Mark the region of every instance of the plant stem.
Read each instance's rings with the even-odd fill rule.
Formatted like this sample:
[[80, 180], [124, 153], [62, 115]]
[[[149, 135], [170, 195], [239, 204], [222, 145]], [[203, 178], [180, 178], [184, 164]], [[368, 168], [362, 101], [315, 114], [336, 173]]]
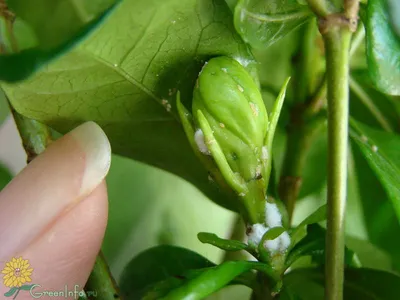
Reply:
[[91, 299], [91, 295], [93, 295], [93, 299], [104, 300], [110, 300], [121, 299], [119, 291], [115, 281], [112, 276], [103, 254], [101, 251], [96, 258], [95, 264], [88, 280], [85, 286], [85, 292], [89, 299]]
[[328, 171], [327, 212], [326, 262], [325, 300], [341, 300], [343, 296], [344, 266], [344, 219], [346, 203], [347, 173], [348, 126], [349, 100], [349, 51], [352, 32], [347, 28], [333, 25], [323, 35], [326, 52], [327, 78], [328, 122]]

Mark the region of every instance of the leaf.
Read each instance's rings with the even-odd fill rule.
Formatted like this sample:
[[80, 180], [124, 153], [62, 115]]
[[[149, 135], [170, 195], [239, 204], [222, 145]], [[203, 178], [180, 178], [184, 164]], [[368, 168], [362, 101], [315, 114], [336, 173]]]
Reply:
[[115, 11], [95, 33], [78, 47], [52, 64], [34, 77], [18, 85], [6, 85], [6, 92], [16, 110], [23, 115], [43, 122], [63, 133], [86, 120], [96, 121], [105, 131], [111, 142], [114, 153], [130, 157], [168, 171], [183, 178], [192, 183], [206, 194], [209, 198], [226, 207], [230, 207], [227, 197], [215, 183], [209, 182], [207, 173], [191, 149], [179, 121], [175, 104], [176, 90], [180, 91], [183, 104], [190, 109], [193, 89], [198, 73], [206, 60], [213, 56], [224, 55], [235, 57], [250, 69], [255, 65], [246, 46], [235, 33], [231, 20], [231, 13], [224, 0], [169, 0], [160, 2], [155, 0], [126, 0], [116, 7]]
[[307, 21], [313, 15], [306, 5], [301, 5], [295, 0], [239, 0], [235, 8], [234, 17], [234, 21], [236, 29], [239, 33], [245, 42], [249, 43], [253, 48], [265, 48], [271, 45]]
[[270, 229], [263, 235], [262, 239], [262, 243], [267, 240], [274, 240], [282, 234], [282, 233], [286, 231], [284, 227], [277, 226], [279, 227], [274, 227]]
[[346, 238], [346, 246], [350, 249], [355, 252], [360, 260], [361, 264], [363, 267], [375, 269], [387, 271], [393, 271], [391, 258], [388, 254], [379, 248], [368, 241], [348, 236]]
[[[286, 268], [290, 267], [296, 260], [303, 256], [312, 256], [313, 260], [319, 264], [324, 264], [325, 258], [325, 248], [326, 244], [325, 242], [326, 230], [317, 224], [312, 224], [307, 227], [307, 233], [306, 237], [296, 244], [296, 246], [291, 249], [287, 257], [286, 262]], [[359, 262], [353, 251], [349, 250], [346, 246], [345, 251], [345, 264], [348, 266], [359, 266]]]
[[170, 300], [187, 299], [198, 300], [203, 299], [207, 296], [219, 290], [230, 283], [233, 279], [241, 274], [251, 270], [252, 264], [245, 261], [228, 261], [212, 269], [205, 271], [195, 278], [189, 281], [182, 286], [170, 292], [167, 296], [161, 299]]
[[247, 248], [246, 244], [242, 242], [234, 240], [230, 240], [219, 238], [216, 234], [203, 232], [199, 232], [197, 236], [199, 240], [203, 243], [205, 243], [210, 244], [226, 251], [238, 251], [243, 250]]
[[356, 141], [352, 137], [352, 152], [354, 159], [354, 177], [353, 184], [358, 191], [361, 208], [361, 215], [363, 218], [362, 222], [366, 229], [367, 233], [367, 237], [361, 236], [367, 238], [372, 243], [388, 253], [392, 260], [393, 266], [398, 272], [400, 269], [400, 254], [398, 250], [400, 246], [400, 240], [392, 238], [400, 235], [400, 225], [392, 202], [380, 181], [379, 177], [370, 166]]
[[123, 295], [129, 299], [141, 299], [146, 293], [148, 289], [158, 282], [163, 281], [171, 277], [177, 278], [179, 283], [182, 274], [191, 269], [199, 269], [211, 267], [216, 265], [207, 259], [196, 253], [184, 248], [165, 245], [151, 248], [134, 257], [125, 268], [120, 280], [120, 288]]
[[12, 177], [11, 173], [3, 166], [0, 163], [0, 191], [11, 181]]
[[168, 244], [193, 249], [210, 260], [217, 261], [223, 255], [223, 251], [215, 247], [199, 243], [195, 235], [200, 231], [212, 231], [221, 236], [226, 234], [227, 224], [231, 224], [234, 217], [233, 213], [222, 208], [210, 201], [192, 185], [178, 177], [156, 168], [113, 154], [110, 170], [106, 178], [109, 203], [109, 211], [108, 224], [102, 246], [102, 250], [115, 278], [120, 278], [124, 268], [131, 260], [135, 256], [147, 249], [159, 245]]
[[400, 21], [399, 17], [400, 13], [400, 2], [397, 0], [387, 0], [389, 9], [388, 9], [392, 26], [395, 31], [396, 32], [398, 37], [400, 37]]
[[296, 228], [292, 229], [291, 238], [292, 242], [291, 247], [292, 247], [297, 244], [300, 240], [306, 236], [307, 232], [307, 226], [309, 225], [318, 223], [326, 220], [327, 216], [326, 212], [327, 208], [326, 204], [324, 204], [302, 221]]
[[363, 124], [353, 120], [351, 124], [354, 131], [351, 132], [351, 136], [360, 149], [370, 166], [376, 173], [391, 200], [397, 216], [400, 222], [400, 184], [399, 180], [400, 168], [400, 135], [395, 134], [373, 129]]
[[369, 0], [368, 3], [365, 21], [366, 31], [366, 52], [369, 72], [372, 80], [377, 88], [384, 93], [392, 95], [400, 95], [400, 41], [392, 29], [389, 20], [389, 16], [387, 4], [386, 0]]
[[10, 8], [5, 8], [5, 12], [0, 19], [0, 30], [2, 37], [0, 61], [0, 79], [11, 82], [21, 80], [30, 75], [33, 71], [41, 66], [49, 60], [68, 49], [94, 28], [105, 18], [112, 9], [118, 0], [94, 0], [78, 1], [70, 0], [64, 1], [42, 0], [35, 1], [13, 0], [8, 0], [7, 4]]
[[[360, 299], [367, 300], [394, 300], [398, 299], [398, 287], [400, 283], [400, 277], [392, 273], [376, 270], [364, 268], [359, 268], [355, 269], [345, 268], [344, 291], [344, 300]], [[285, 275], [284, 280], [284, 288], [289, 290], [301, 299], [308, 300], [323, 299], [323, 294], [324, 274], [321, 270], [315, 269], [297, 269]]]
[[0, 126], [1, 126], [3, 122], [9, 114], [9, 108], [7, 100], [5, 97], [4, 93], [0, 90]]
[[[390, 129], [396, 128], [398, 122], [399, 116], [396, 111], [395, 105], [398, 101], [391, 99], [391, 96], [381, 93], [375, 88], [373, 83], [366, 68], [355, 70], [351, 71], [350, 88], [350, 115], [357, 120], [369, 126], [390, 131]], [[364, 98], [367, 97], [368, 101]]]
[[9, 291], [4, 294], [4, 296], [9, 297], [13, 296], [14, 294], [18, 289], [17, 287], [12, 287]]

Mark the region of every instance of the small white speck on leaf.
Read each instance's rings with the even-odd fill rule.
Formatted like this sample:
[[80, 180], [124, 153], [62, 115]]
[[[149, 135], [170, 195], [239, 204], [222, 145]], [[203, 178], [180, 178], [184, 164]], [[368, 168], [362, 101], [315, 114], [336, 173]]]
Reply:
[[228, 72], [226, 68], [221, 68], [222, 71], [226, 73]]
[[239, 91], [243, 93], [244, 91], [243, 87], [239, 85], [237, 85]]
[[257, 105], [251, 102], [249, 102], [250, 107], [253, 113], [253, 115], [257, 117], [259, 113], [258, 108], [259, 107], [255, 106]]
[[163, 99], [161, 101], [162, 104], [169, 113], [171, 109], [171, 106], [168, 101], [169, 100]]
[[203, 133], [201, 129], [197, 129], [194, 136], [194, 139], [200, 152], [206, 155], [210, 155], [211, 154], [205, 142], [205, 138]]
[[115, 62], [114, 67], [118, 67], [118, 64], [116, 63]]
[[224, 123], [220, 123], [219, 125], [221, 128], [225, 128], [225, 127]]
[[266, 146], [263, 146], [261, 149], [261, 159], [264, 161], [268, 160], [269, 156], [268, 150]]
[[172, 20], [171, 23], [174, 24], [177, 22], [174, 20]]
[[363, 136], [362, 134], [361, 139], [363, 142], [368, 142], [368, 138], [364, 135]]
[[239, 196], [241, 197], [243, 197], [247, 194], [243, 193], [240, 193]]
[[377, 152], [378, 151], [378, 147], [376, 145], [372, 145], [372, 150], [373, 152]]

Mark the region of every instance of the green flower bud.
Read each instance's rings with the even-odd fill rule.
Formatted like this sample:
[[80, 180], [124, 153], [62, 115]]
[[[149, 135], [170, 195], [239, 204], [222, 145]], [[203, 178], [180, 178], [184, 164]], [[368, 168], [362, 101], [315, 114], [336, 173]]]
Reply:
[[203, 68], [196, 83], [193, 94], [192, 111], [193, 117], [181, 103], [178, 94], [177, 103], [178, 111], [187, 136], [196, 154], [216, 180], [220, 186], [226, 187], [238, 197], [240, 205], [233, 205], [239, 208], [241, 214], [249, 224], [265, 223], [265, 205], [266, 193], [271, 167], [271, 151], [273, 137], [282, 105], [288, 80], [286, 82], [274, 106], [272, 113], [268, 116], [262, 97], [257, 85], [251, 76], [241, 64], [232, 58], [224, 57], [218, 57], [210, 60]]
[[[268, 115], [259, 90], [253, 79], [243, 66], [233, 59], [226, 57], [218, 57], [210, 60], [203, 68], [196, 84], [192, 106], [192, 111], [196, 127], [205, 132], [200, 120], [199, 112], [203, 115], [212, 131], [213, 139], [220, 147], [232, 171], [239, 174], [244, 183], [262, 177], [261, 173], [263, 169], [262, 158], [262, 149], [267, 131], [268, 123]], [[201, 150], [201, 140], [198, 144]], [[202, 152], [206, 152], [203, 146]]]

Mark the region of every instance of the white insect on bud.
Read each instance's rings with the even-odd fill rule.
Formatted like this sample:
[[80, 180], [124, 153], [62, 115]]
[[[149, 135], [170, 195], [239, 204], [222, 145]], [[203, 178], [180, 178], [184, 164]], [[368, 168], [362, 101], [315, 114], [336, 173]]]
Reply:
[[261, 149], [261, 158], [263, 161], [267, 161], [269, 157], [268, 150], [266, 146], [263, 146]]
[[288, 248], [289, 247], [291, 242], [289, 234], [286, 231], [273, 240], [265, 240], [262, 246], [272, 254], [279, 252], [285, 252]]
[[210, 155], [211, 154], [205, 142], [205, 140], [203, 132], [201, 129], [197, 129], [194, 135], [194, 139], [200, 152], [206, 155]]
[[272, 203], [266, 202], [265, 209], [265, 221], [267, 226], [272, 228], [273, 227], [277, 227], [282, 226], [282, 216], [277, 205], [274, 203]]
[[258, 223], [252, 225], [247, 235], [248, 235], [248, 243], [249, 245], [258, 246], [262, 239], [263, 235], [267, 232], [269, 228], [267, 228], [264, 224], [260, 224]]

